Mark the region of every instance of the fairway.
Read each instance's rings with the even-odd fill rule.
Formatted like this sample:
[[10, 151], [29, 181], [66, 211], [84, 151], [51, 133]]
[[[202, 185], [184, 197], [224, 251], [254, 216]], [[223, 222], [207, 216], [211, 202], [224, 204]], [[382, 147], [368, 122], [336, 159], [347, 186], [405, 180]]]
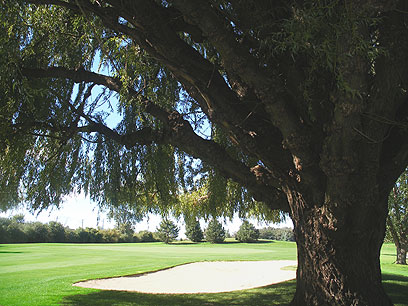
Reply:
[[[187, 295], [159, 295], [123, 292], [104, 291], [75, 287], [71, 284], [82, 280], [135, 274], [158, 270], [190, 262], [204, 261], [255, 260], [296, 260], [296, 244], [289, 242], [264, 242], [253, 244], [235, 243], [231, 242], [222, 244], [206, 244], [179, 243], [170, 245], [159, 243], [113, 244], [30, 244], [0, 245], [0, 305], [6, 306], [17, 305], [117, 305], [247, 305], [284, 305], [290, 301], [295, 289], [295, 282], [292, 281], [260, 288], [226, 293]], [[382, 268], [385, 288], [392, 298], [395, 304], [408, 306], [408, 267], [394, 265], [395, 249], [392, 245], [385, 245], [382, 250]]]

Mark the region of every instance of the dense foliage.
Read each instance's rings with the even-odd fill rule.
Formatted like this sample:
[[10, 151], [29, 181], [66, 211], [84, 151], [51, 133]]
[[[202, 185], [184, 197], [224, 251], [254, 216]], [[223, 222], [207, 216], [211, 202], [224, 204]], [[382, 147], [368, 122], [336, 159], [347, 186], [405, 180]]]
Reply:
[[248, 243], [252, 242], [256, 242], [260, 236], [260, 230], [256, 229], [254, 225], [250, 223], [246, 220], [244, 220], [239, 229], [235, 235], [235, 239], [241, 242], [245, 242]]
[[278, 240], [285, 241], [295, 241], [294, 232], [292, 228], [281, 228], [268, 227], [260, 229], [260, 234], [259, 238], [264, 239]]
[[220, 222], [215, 218], [211, 220], [210, 220], [207, 227], [204, 232], [204, 234], [206, 241], [213, 243], [220, 243], [224, 242], [225, 238], [225, 230]]
[[179, 229], [174, 222], [166, 218], [161, 221], [161, 222], [158, 227], [156, 232], [160, 240], [167, 244], [177, 238], [179, 233]]
[[84, 228], [71, 229], [56, 221], [52, 221], [46, 224], [39, 222], [26, 222], [21, 214], [8, 218], [0, 218], [0, 243], [39, 243], [52, 242], [81, 243], [107, 243], [130, 242], [151, 242], [158, 241], [151, 232], [145, 231], [141, 231], [137, 233], [131, 232], [124, 232], [117, 228], [110, 229], [92, 228], [88, 227]]

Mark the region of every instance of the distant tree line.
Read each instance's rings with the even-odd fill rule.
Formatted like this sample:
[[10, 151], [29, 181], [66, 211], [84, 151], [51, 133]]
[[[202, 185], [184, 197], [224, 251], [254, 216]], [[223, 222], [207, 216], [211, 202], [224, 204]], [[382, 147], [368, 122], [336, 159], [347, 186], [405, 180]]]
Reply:
[[[120, 243], [153, 242], [161, 241], [169, 243], [178, 237], [179, 229], [171, 220], [165, 219], [161, 222], [155, 233], [146, 230], [135, 232], [130, 224], [121, 224], [112, 229], [91, 228], [91, 227], [72, 229], [56, 221], [52, 221], [45, 224], [40, 222], [26, 222], [23, 215], [17, 215], [9, 218], [0, 217], [0, 243], [70, 243]], [[267, 239], [289, 241], [294, 241], [293, 229], [289, 228], [274, 228], [270, 227], [257, 229], [247, 221], [244, 221], [239, 230], [235, 235], [235, 239], [241, 242], [255, 242], [259, 239]], [[205, 230], [201, 229], [199, 221], [195, 219], [186, 221], [186, 237], [193, 242], [198, 242], [207, 241], [211, 243], [221, 243], [231, 236], [216, 219], [212, 219]]]
[[259, 238], [262, 239], [278, 240], [283, 241], [295, 241], [295, 237], [294, 234], [293, 229], [288, 227], [280, 228], [267, 227], [259, 230]]
[[136, 233], [128, 226], [119, 226], [113, 229], [89, 228], [91, 227], [72, 229], [65, 226], [58, 222], [54, 221], [45, 224], [40, 222], [25, 222], [23, 215], [17, 215], [9, 218], [0, 218], [0, 243], [38, 243], [51, 242], [84, 243], [109, 243], [132, 242], [150, 242], [159, 241], [157, 236], [153, 233], [148, 231], [141, 231]]

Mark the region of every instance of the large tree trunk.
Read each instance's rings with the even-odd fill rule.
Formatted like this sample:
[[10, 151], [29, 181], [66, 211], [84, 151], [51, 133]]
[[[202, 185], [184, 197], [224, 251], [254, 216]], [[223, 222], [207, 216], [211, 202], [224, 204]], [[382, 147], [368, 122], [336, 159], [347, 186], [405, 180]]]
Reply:
[[397, 245], [397, 259], [396, 264], [399, 264], [406, 265], [407, 263], [406, 259], [407, 255], [407, 249], [403, 247], [398, 247]]
[[380, 267], [380, 249], [383, 242], [385, 230], [386, 201], [384, 196], [382, 201], [377, 198], [377, 203], [373, 203], [373, 189], [368, 187], [365, 194], [357, 193], [355, 189], [341, 190], [340, 185], [334, 193], [327, 190], [324, 202], [320, 205], [310, 205], [299, 192], [289, 192], [289, 199], [292, 203], [292, 218], [294, 223], [298, 252], [297, 284], [295, 296], [290, 306], [305, 305], [309, 306], [340, 305], [344, 306], [359, 305], [369, 306], [393, 305], [383, 288]]

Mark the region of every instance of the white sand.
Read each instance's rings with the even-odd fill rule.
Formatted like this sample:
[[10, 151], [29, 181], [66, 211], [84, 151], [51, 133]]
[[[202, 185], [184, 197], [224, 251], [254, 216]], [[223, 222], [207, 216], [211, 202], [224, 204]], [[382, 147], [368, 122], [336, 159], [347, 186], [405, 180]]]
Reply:
[[232, 262], [200, 262], [187, 264], [168, 269], [136, 276], [122, 277], [104, 279], [92, 280], [75, 283], [74, 286], [107, 290], [113, 290], [134, 291], [146, 293], [159, 293], [178, 294], [185, 293], [189, 294], [198, 293], [208, 293], [225, 292], [260, 287], [285, 281], [296, 278], [296, 272], [292, 270], [282, 270], [283, 267], [297, 265], [296, 261], [236, 261]]

